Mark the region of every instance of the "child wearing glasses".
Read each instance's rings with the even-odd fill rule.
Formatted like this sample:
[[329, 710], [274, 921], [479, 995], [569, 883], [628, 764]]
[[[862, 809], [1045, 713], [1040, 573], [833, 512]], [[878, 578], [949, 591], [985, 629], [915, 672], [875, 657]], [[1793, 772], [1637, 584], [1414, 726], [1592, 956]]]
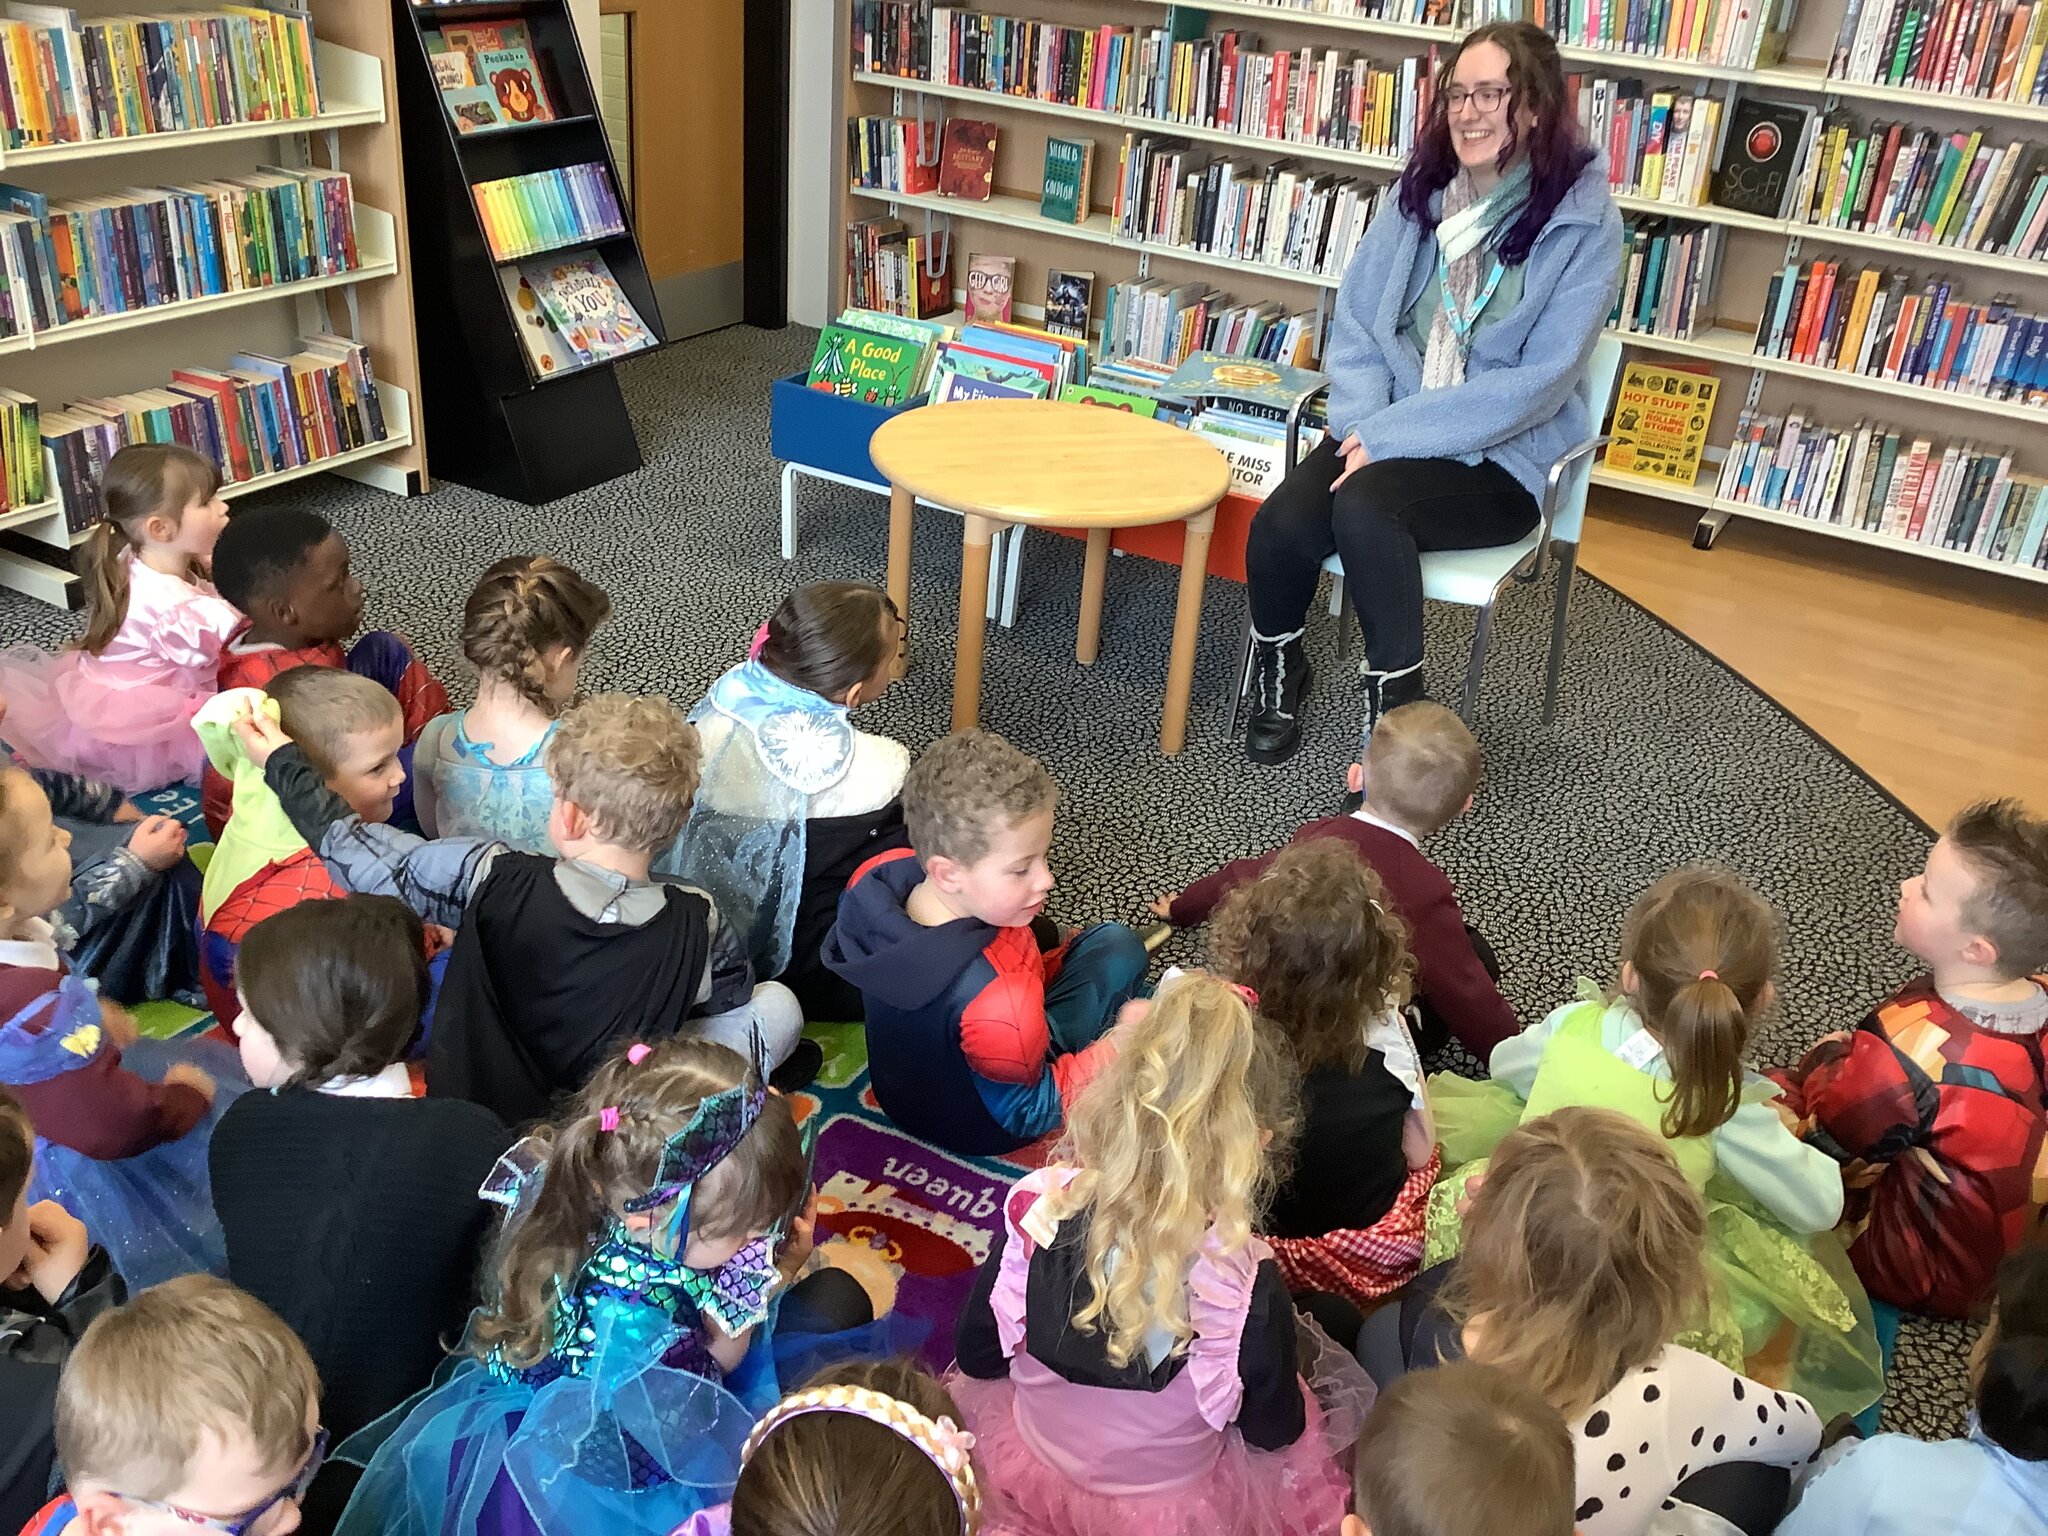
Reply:
[[299, 1505], [323, 1461], [327, 1438], [318, 1421], [318, 1378], [305, 1348], [280, 1319], [256, 1299], [217, 1278], [194, 1274], [153, 1287], [95, 1320], [65, 1365], [56, 1400], [56, 1444], [69, 1486], [29, 1521], [22, 1536], [81, 1536], [118, 1530], [124, 1536], [193, 1536], [195, 1529], [227, 1536], [289, 1536], [300, 1524]]

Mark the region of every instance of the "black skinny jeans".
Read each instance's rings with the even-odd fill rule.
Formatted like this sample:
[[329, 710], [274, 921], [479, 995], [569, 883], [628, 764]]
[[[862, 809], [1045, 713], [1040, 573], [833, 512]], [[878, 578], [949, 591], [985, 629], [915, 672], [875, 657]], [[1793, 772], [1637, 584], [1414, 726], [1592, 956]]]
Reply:
[[1265, 501], [1250, 527], [1246, 556], [1252, 626], [1262, 635], [1277, 636], [1300, 630], [1315, 592], [1320, 565], [1334, 551], [1342, 556], [1346, 583], [1360, 623], [1368, 666], [1383, 673], [1403, 670], [1423, 660], [1423, 596], [1419, 553], [1485, 547], [1516, 542], [1537, 526], [1538, 503], [1512, 475], [1490, 460], [1473, 465], [1442, 459], [1392, 459], [1368, 463], [1333, 494], [1331, 486], [1344, 467], [1336, 438], [1326, 439]]

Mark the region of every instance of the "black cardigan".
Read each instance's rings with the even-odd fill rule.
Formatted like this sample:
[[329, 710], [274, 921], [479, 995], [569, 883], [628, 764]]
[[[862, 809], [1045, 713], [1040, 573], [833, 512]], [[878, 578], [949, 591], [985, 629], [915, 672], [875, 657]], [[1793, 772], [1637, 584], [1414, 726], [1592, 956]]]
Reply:
[[1403, 1123], [1412, 1099], [1408, 1089], [1386, 1069], [1381, 1053], [1374, 1049], [1362, 1070], [1355, 1075], [1339, 1068], [1315, 1072], [1304, 1078], [1302, 1092], [1303, 1121], [1290, 1178], [1276, 1193], [1261, 1231], [1281, 1238], [1316, 1238], [1338, 1230], [1369, 1228], [1393, 1205], [1408, 1175], [1402, 1144]]
[[476, 1299], [480, 1251], [495, 1207], [478, 1199], [477, 1191], [513, 1137], [491, 1111], [462, 1100], [341, 1097], [300, 1089], [247, 1093], [230, 1106], [215, 1130], [209, 1153], [213, 1198], [225, 1235], [231, 1279], [277, 1311], [307, 1345], [323, 1384], [323, 1421], [337, 1442], [424, 1386], [459, 1337]]
[[[1083, 1212], [1061, 1223], [1056, 1243], [1035, 1250], [1026, 1275], [1025, 1351], [1067, 1381], [1082, 1385], [1137, 1391], [1163, 1391], [1187, 1366], [1186, 1356], [1171, 1356], [1153, 1368], [1139, 1357], [1118, 1368], [1106, 1356], [1106, 1334], [1078, 1330], [1070, 1323], [1089, 1295], [1085, 1272], [1087, 1217]], [[1294, 1314], [1283, 1277], [1273, 1259], [1258, 1265], [1251, 1302], [1239, 1346], [1238, 1369], [1244, 1392], [1235, 1424], [1247, 1444], [1262, 1451], [1291, 1446], [1306, 1429], [1306, 1412], [1298, 1374]], [[1002, 1348], [990, 1300], [1007, 1241], [1007, 1228], [999, 1228], [989, 1257], [981, 1267], [959, 1323], [956, 1342], [960, 1370], [978, 1379], [998, 1379], [1009, 1374], [1009, 1360]]]

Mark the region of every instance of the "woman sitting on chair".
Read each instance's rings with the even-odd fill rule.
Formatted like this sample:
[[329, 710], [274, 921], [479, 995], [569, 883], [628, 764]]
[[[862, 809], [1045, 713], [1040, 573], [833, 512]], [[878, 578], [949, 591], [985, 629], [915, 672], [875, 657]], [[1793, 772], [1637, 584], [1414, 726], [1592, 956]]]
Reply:
[[1256, 762], [1284, 762], [1300, 742], [1299, 707], [1312, 679], [1301, 636], [1322, 560], [1338, 552], [1364, 637], [1365, 737], [1383, 712], [1424, 696], [1421, 553], [1517, 543], [1536, 527], [1544, 481], [1552, 461], [1592, 432], [1582, 374], [1616, 299], [1624, 235], [1602, 160], [1583, 144], [1567, 104], [1558, 48], [1532, 24], [1505, 21], [1471, 31], [1447, 65], [1399, 186], [1373, 218], [1340, 289], [1328, 350], [1330, 436], [1266, 501], [1252, 524], [1246, 558], [1253, 632], [1252, 709], [1246, 752]]

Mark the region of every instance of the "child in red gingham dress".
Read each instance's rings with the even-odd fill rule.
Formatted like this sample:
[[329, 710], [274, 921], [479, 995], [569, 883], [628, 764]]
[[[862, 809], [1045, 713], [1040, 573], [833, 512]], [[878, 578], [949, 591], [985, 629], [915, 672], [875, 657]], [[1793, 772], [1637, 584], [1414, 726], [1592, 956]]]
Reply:
[[1427, 1199], [1440, 1165], [1421, 1089], [1419, 1060], [1402, 1012], [1415, 970], [1404, 927], [1374, 870], [1346, 842], [1316, 839], [1288, 846], [1257, 879], [1227, 896], [1212, 921], [1211, 948], [1219, 972], [1257, 993], [1259, 1015], [1287, 1033], [1302, 1077], [1302, 1130], [1293, 1172], [1271, 1201], [1265, 1224], [1276, 1261], [1294, 1293], [1325, 1292], [1365, 1307], [1413, 1279], [1421, 1264]]

